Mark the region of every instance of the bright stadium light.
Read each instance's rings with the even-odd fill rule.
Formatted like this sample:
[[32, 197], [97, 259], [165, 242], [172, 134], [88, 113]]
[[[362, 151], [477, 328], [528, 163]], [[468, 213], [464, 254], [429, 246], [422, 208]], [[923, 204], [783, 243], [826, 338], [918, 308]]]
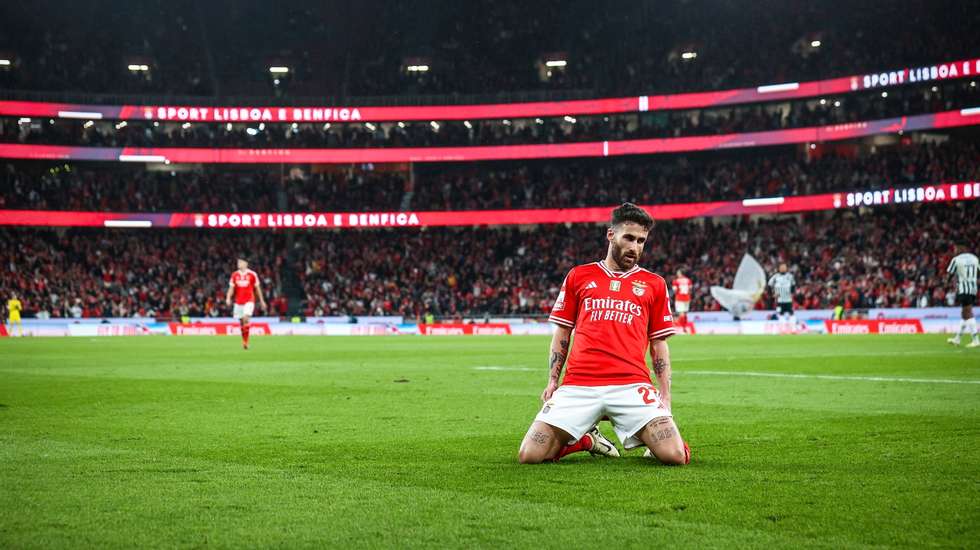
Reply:
[[823, 43], [819, 40], [813, 40], [812, 42], [811, 40], [810, 46], [813, 48], [819, 48], [822, 44]]
[[430, 124], [434, 131], [438, 131], [440, 129], [440, 125], [435, 121], [431, 121]]
[[284, 66], [270, 66], [268, 70], [273, 74], [288, 74], [290, 69]]
[[87, 128], [86, 129], [91, 127], [94, 126], [94, 121], [90, 120], [83, 124], [83, 128]]
[[409, 65], [405, 68], [407, 72], [428, 72], [430, 67], [424, 64], [422, 65]]
[[128, 70], [135, 72], [145, 72], [149, 70], [148, 65], [144, 64], [129, 64], [127, 66]]
[[228, 122], [226, 125], [226, 130], [227, 132], [231, 132], [233, 128], [233, 127], [232, 123]]
[[125, 121], [121, 121], [115, 125], [115, 128], [118, 130], [123, 128], [127, 126], [129, 124]]
[[10, 59], [0, 59], [0, 66], [10, 66], [12, 63]]
[[883, 91], [881, 94], [882, 99], [883, 98], [887, 98], [888, 97], [888, 93], [887, 91]]
[[566, 115], [565, 117], [564, 115], [564, 120], [569, 123], [574, 124], [577, 122], [577, 119], [573, 117]]
[[692, 60], [696, 58], [698, 54], [696, 52], [692, 51], [688, 51], [681, 54], [681, 58], [684, 60]]
[[545, 64], [548, 68], [567, 67], [567, 60], [548, 60]]
[[246, 133], [251, 136], [255, 136], [260, 132], [254, 128], [250, 127], [246, 129]]
[[933, 93], [938, 92], [938, 88], [937, 86], [933, 86], [932, 85], [931, 90]]
[[29, 124], [31, 121], [31, 119], [26, 117], [22, 118], [21, 117], [18, 121], [19, 124]]
[[821, 106], [822, 105], [826, 105], [827, 101], [826, 99], [821, 98], [819, 102]]
[[404, 129], [406, 126], [404, 122], [399, 121], [397, 124], [399, 128]]
[[298, 123], [294, 122], [293, 124], [292, 122], [291, 129], [294, 131], [298, 130]]
[[841, 103], [839, 100], [836, 100], [834, 103], [834, 107], [840, 107]]
[[325, 131], [330, 129], [331, 125], [330, 123], [325, 123], [323, 126], [323, 130]]
[[376, 126], [374, 124], [370, 123], [366, 123], [365, 126], [369, 131], [373, 132], [376, 130]]
[[190, 129], [191, 127], [191, 123], [189, 122], [185, 122], [182, 126], [183, 129]]
[[462, 124], [468, 129], [472, 129], [472, 124], [467, 120]]
[[264, 131], [265, 129], [265, 124], [261, 122], [258, 128], [259, 131]]
[[535, 121], [536, 124], [542, 124], [544, 123], [543, 119], [539, 118], [536, 118]]
[[502, 122], [503, 125], [511, 125], [511, 121], [507, 119], [503, 119]]

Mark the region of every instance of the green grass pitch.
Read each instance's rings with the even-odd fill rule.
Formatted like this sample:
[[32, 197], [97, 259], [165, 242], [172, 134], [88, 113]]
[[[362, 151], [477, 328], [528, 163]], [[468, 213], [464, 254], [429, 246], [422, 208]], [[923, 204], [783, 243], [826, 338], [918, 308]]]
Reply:
[[235, 337], [4, 339], [0, 342], [0, 548], [116, 547], [491, 547], [574, 548], [602, 546], [647, 548], [937, 546], [980, 546], [980, 351], [947, 346], [942, 335], [915, 336], [674, 337], [674, 413], [695, 457], [690, 467], [666, 468], [643, 459], [638, 449], [617, 460], [574, 455], [557, 464], [522, 466], [515, 461], [518, 444], [537, 410], [546, 375], [547, 337], [270, 337], [253, 339], [253, 349], [244, 353]]

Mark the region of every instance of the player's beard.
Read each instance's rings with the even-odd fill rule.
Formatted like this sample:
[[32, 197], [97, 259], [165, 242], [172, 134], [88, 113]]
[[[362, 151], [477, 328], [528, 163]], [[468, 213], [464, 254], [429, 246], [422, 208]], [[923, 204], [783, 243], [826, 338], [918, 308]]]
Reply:
[[639, 257], [639, 253], [635, 258], [627, 256], [622, 248], [614, 244], [612, 244], [611, 252], [613, 261], [621, 270], [626, 271], [634, 267], [638, 263]]

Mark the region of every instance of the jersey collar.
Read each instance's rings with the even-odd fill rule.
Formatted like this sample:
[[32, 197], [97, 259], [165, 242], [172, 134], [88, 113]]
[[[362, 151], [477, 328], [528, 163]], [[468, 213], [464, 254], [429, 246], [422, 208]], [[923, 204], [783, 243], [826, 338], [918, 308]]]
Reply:
[[641, 269], [637, 264], [631, 269], [625, 272], [615, 272], [609, 269], [604, 263], [604, 261], [598, 261], [594, 263], [599, 266], [608, 277], [613, 278], [625, 278]]

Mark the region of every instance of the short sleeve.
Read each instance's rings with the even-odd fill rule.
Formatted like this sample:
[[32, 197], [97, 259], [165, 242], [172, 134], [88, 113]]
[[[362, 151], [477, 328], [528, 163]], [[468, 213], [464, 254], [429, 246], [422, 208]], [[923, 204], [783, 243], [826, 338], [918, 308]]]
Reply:
[[666, 284], [667, 283], [663, 283], [663, 290], [657, 289], [652, 297], [652, 304], [648, 322], [648, 338], [652, 340], [655, 339], [664, 339], [674, 335], [676, 332], [670, 307], [670, 302]]
[[229, 286], [234, 286], [234, 272], [229, 278]]
[[574, 267], [566, 276], [563, 282], [549, 317], [550, 322], [569, 328], [574, 328], [576, 322], [578, 305], [577, 288], [574, 281]]
[[954, 273], [954, 272], [956, 268], [956, 259], [955, 257], [950, 261], [949, 265], [947, 269], [947, 273], [950, 274]]

